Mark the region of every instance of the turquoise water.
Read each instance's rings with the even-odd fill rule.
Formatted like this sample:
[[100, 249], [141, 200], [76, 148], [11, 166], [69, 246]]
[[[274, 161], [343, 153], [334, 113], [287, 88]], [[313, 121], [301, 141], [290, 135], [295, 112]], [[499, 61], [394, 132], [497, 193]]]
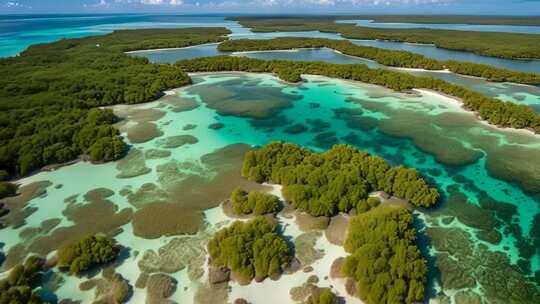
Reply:
[[[497, 83], [491, 82], [478, 78], [469, 77], [451, 73], [445, 73], [434, 71], [422, 71], [406, 69], [393, 69], [400, 71], [410, 73], [414, 75], [431, 77], [444, 80], [456, 84], [461, 85], [489, 96], [496, 97], [506, 101], [534, 106], [535, 111], [540, 112], [540, 88], [535, 86], [526, 86], [507, 83]], [[279, 59], [299, 61], [323, 61], [341, 64], [349, 64], [358, 63], [365, 64], [371, 68], [388, 68], [373, 61], [361, 58], [344, 55], [336, 52], [330, 49], [321, 49], [319, 50], [278, 51], [262, 52], [249, 52], [238, 54], [239, 55], [266, 60]]]
[[103, 35], [119, 29], [160, 28], [215, 27], [225, 27], [230, 29], [234, 35], [239, 37], [251, 33], [246, 29], [242, 28], [238, 23], [224, 20], [223, 16], [146, 15], [119, 14], [117, 15], [17, 15], [12, 16], [8, 15], [0, 16], [0, 57], [16, 55], [32, 44], [50, 42], [65, 38], [77, 38], [95, 35]]
[[[469, 77], [451, 73], [445, 73], [434, 71], [422, 71], [406, 69], [407, 70], [395, 69], [396, 70], [413, 74], [419, 76], [426, 76], [441, 79], [456, 84], [461, 85], [489, 96], [495, 97], [507, 101], [531, 106], [538, 113], [540, 113], [540, 88], [535, 86], [530, 86], [518, 85], [510, 83], [494, 83], [478, 78]], [[290, 51], [276, 51], [248, 52], [234, 53], [235, 56], [245, 56], [265, 60], [271, 60], [276, 59], [298, 61], [322, 61], [340, 64], [355, 64], [359, 63], [364, 64], [371, 68], [384, 68], [386, 67], [373, 61], [357, 57], [347, 56], [326, 48], [321, 49], [306, 49]], [[199, 57], [223, 55], [231, 55], [231, 53], [225, 52], [218, 52], [216, 44], [211, 44], [180, 49], [131, 52], [132, 55], [147, 57], [151, 62], [164, 63], [174, 63], [179, 60], [184, 59], [190, 59]]]
[[540, 73], [540, 60], [515, 60], [490, 57], [476, 55], [472, 53], [444, 49], [438, 48], [433, 45], [406, 43], [378, 40], [350, 40], [357, 45], [370, 46], [380, 48], [395, 50], [403, 50], [421, 54], [427, 57], [439, 60], [458, 60], [490, 65], [501, 68], [519, 71], [536, 73]]
[[503, 25], [486, 25], [464, 24], [440, 24], [418, 23], [391, 23], [373, 22], [373, 20], [340, 20], [336, 23], [352, 23], [362, 27], [385, 28], [405, 28], [409, 29], [412, 28], [422, 28], [439, 29], [450, 30], [473, 31], [496, 32], [524, 33], [529, 34], [540, 34], [540, 26], [525, 26]]
[[[224, 20], [224, 16], [130, 15], [43, 15], [38, 16], [28, 15], [18, 15], [14, 16], [0, 16], [0, 57], [16, 55], [32, 44], [50, 42], [65, 38], [74, 38], [106, 34], [118, 29], [145, 28], [171, 28], [209, 26], [226, 27], [232, 31], [230, 39], [268, 39], [278, 37], [305, 37], [337, 39], [345, 39], [339, 35], [331, 33], [322, 33], [317, 31], [303, 32], [254, 33], [235, 22]], [[528, 61], [503, 59], [476, 55], [472, 53], [440, 49], [430, 45], [424, 45], [375, 40], [351, 40], [353, 43], [387, 49], [405, 50], [417, 53], [440, 60], [461, 60], [492, 65], [497, 67], [520, 71], [540, 73], [540, 60], [532, 60]]]
[[[204, 243], [217, 228], [230, 221], [217, 206], [235, 186], [257, 187], [242, 180], [237, 174], [246, 145], [262, 145], [273, 140], [291, 141], [318, 150], [326, 149], [336, 143], [349, 143], [383, 157], [392, 163], [415, 167], [442, 191], [444, 200], [436, 210], [414, 210], [421, 237], [428, 236], [424, 249], [430, 254], [431, 265], [439, 269], [430, 286], [430, 296], [445, 301], [447, 296], [455, 300], [476, 293], [489, 303], [500, 302], [530, 303], [540, 285], [540, 238], [536, 227], [540, 220], [540, 162], [540, 138], [524, 131], [499, 130], [478, 121], [473, 114], [463, 111], [459, 103], [431, 93], [401, 94], [376, 86], [312, 77], [302, 85], [288, 85], [269, 75], [225, 73], [193, 76], [195, 86], [172, 91], [158, 101], [141, 105], [113, 107], [116, 113], [125, 119], [117, 125], [128, 142], [132, 140], [130, 154], [120, 161], [97, 165], [84, 162], [31, 176], [19, 182], [31, 188], [38, 181], [49, 181], [46, 192], [38, 194], [15, 211], [9, 226], [0, 230], [0, 248], [6, 255], [3, 271], [30, 253], [53, 255], [57, 245], [68, 239], [77, 239], [89, 233], [109, 233], [124, 247], [123, 258], [115, 267], [133, 286], [141, 271], [141, 264], [148, 263], [144, 251], [161, 249], [189, 266], [170, 273], [180, 284], [171, 299], [183, 303], [195, 302], [197, 291], [204, 292], [205, 277], [193, 275], [204, 266]], [[226, 26], [233, 31], [231, 38], [269, 38], [284, 36], [342, 38], [338, 35], [316, 32], [254, 34], [236, 23], [224, 21], [222, 17], [102, 15], [96, 16], [0, 17], [0, 56], [14, 55], [32, 43], [106, 33], [118, 28], [159, 27]], [[502, 99], [531, 105], [540, 112], [538, 88], [508, 84], [497, 84], [447, 73], [407, 71], [445, 79]], [[246, 54], [260, 59], [321, 60], [339, 63], [365, 63], [372, 67], [379, 67], [373, 62], [323, 49], [292, 52], [264, 52]], [[79, 284], [85, 280], [50, 271], [41, 294], [57, 294], [53, 300], [69, 298], [87, 303], [93, 300], [93, 291], [79, 291]], [[185, 49], [144, 52], [154, 62], [173, 62], [178, 59], [219, 54], [214, 44]], [[467, 53], [443, 51], [434, 47], [376, 41], [386, 46], [430, 48], [436, 56]], [[145, 289], [134, 288], [132, 303], [144, 302]], [[231, 294], [242, 294], [243, 288], [235, 285]], [[184, 143], [185, 135], [197, 140]], [[486, 57], [472, 55], [471, 62]]]
[[[117, 241], [130, 251], [116, 269], [133, 284], [138, 277], [144, 250], [155, 250], [178, 239], [177, 234], [194, 228], [200, 233], [189, 238], [189, 248], [196, 249], [225, 217], [214, 209], [232, 188], [244, 182], [237, 176], [244, 148], [235, 144], [262, 145], [273, 140], [287, 140], [319, 150], [345, 142], [384, 157], [392, 163], [415, 167], [441, 190], [445, 199], [439, 208], [428, 212], [421, 210], [414, 211], [434, 244], [428, 247], [442, 273], [459, 275], [475, 285], [456, 286], [455, 280], [436, 276], [432, 294], [452, 296], [461, 291], [475, 291], [489, 302], [504, 301], [514, 285], [494, 288], [489, 282], [510, 277], [520, 286], [532, 286], [530, 279], [540, 268], [538, 248], [534, 248], [533, 218], [540, 213], [540, 165], [530, 161], [540, 157], [540, 138], [520, 131], [499, 130], [479, 122], [472, 113], [464, 112], [458, 103], [432, 93], [401, 94], [377, 86], [313, 77], [301, 85], [288, 85], [269, 75], [257, 74], [223, 73], [193, 75], [194, 86], [170, 92], [159, 101], [142, 105], [114, 107], [116, 113], [126, 119], [117, 126], [127, 138], [141, 138], [139, 125], [152, 125], [162, 132], [133, 144], [126, 160], [99, 165], [82, 162], [51, 172], [45, 172], [23, 179], [23, 185], [38, 181], [51, 181], [46, 194], [31, 200], [26, 207], [36, 209], [25, 218], [25, 224], [17, 228], [8, 227], [0, 231], [8, 261], [22, 258], [26, 252], [48, 252], [60, 236], [75, 237], [88, 231], [115, 232]], [[184, 269], [171, 274], [181, 285], [171, 299], [190, 303], [205, 277], [193, 277]], [[90, 301], [93, 293], [78, 291], [77, 284], [83, 280], [62, 275], [66, 281], [53, 291], [60, 298]], [[114, 191], [105, 204], [89, 201], [82, 196], [92, 189], [106, 188]], [[466, 259], [474, 257], [463, 250], [471, 248], [488, 248], [477, 258], [487, 265], [497, 264], [478, 273], [477, 264]], [[30, 235], [22, 232], [51, 218], [61, 218], [61, 222], [51, 230], [39, 230]], [[184, 145], [167, 145], [171, 138], [180, 135], [194, 136], [198, 142]], [[135, 288], [133, 302], [144, 298], [145, 291]], [[450, 264], [440, 262], [449, 253], [456, 262]], [[517, 295], [516, 303], [527, 303], [525, 293]], [[69, 215], [84, 211], [85, 221]], [[151, 156], [155, 149], [169, 153], [158, 157]], [[291, 126], [304, 125], [306, 130], [299, 133]], [[122, 215], [129, 212], [134, 215], [123, 222]], [[215, 123], [224, 124], [218, 129], [208, 128]], [[451, 240], [451, 251], [446, 246], [446, 240]], [[197, 127], [185, 130], [184, 126], [191, 124]], [[189, 227], [175, 225], [181, 220]], [[456, 272], [455, 264], [464, 268]], [[448, 233], [460, 233], [458, 238]], [[155, 187], [143, 186], [150, 183]]]

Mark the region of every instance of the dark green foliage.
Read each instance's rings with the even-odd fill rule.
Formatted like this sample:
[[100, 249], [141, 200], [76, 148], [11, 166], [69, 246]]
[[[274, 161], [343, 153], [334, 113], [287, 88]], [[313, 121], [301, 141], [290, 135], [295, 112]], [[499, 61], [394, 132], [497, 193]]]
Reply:
[[540, 133], [540, 116], [534, 113], [530, 106], [501, 101], [495, 98], [491, 98], [457, 85], [454, 85], [442, 80], [425, 77], [420, 77], [398, 72], [382, 69], [369, 69], [366, 65], [360, 64], [343, 65], [320, 62], [297, 62], [277, 60], [267, 61], [242, 57], [218, 56], [179, 61], [175, 63], [186, 71], [196, 72], [233, 71], [260, 72], [274, 72], [284, 69], [290, 69], [302, 74], [322, 75], [328, 77], [359, 81], [384, 86], [398, 91], [416, 88], [421, 88], [433, 90], [462, 99], [465, 108], [478, 113], [480, 117], [492, 124], [508, 127], [533, 129], [536, 133]]
[[310, 295], [305, 303], [306, 304], [337, 304], [338, 300], [335, 294], [328, 288], [314, 288], [311, 295]]
[[533, 26], [540, 26], [540, 17], [536, 16], [512, 16], [468, 15], [378, 15], [356, 16], [346, 15], [348, 16], [336, 16], [335, 19], [346, 19], [344, 20], [356, 19], [373, 20], [374, 22], [389, 23], [416, 23], [439, 24], [464, 24], [487, 25], [510, 25]]
[[275, 196], [271, 194], [256, 191], [252, 191], [248, 193], [241, 189], [237, 188], [232, 192], [231, 197], [231, 202], [234, 212], [239, 215], [245, 215], [249, 214], [260, 215], [276, 213], [279, 209], [279, 199]]
[[434, 205], [440, 196], [436, 188], [430, 188], [415, 170], [402, 167], [392, 167], [381, 158], [358, 150], [348, 145], [337, 145], [324, 153], [315, 153], [309, 150], [290, 143], [273, 142], [257, 150], [247, 152], [245, 156], [242, 171], [242, 175], [256, 182], [270, 182], [283, 185], [283, 193], [286, 199], [296, 207], [305, 210], [314, 216], [332, 216], [339, 212], [347, 212], [358, 205], [361, 200], [367, 199], [369, 192], [381, 190], [405, 199], [409, 200], [413, 205], [427, 207]]
[[104, 236], [95, 235], [87, 237], [77, 242], [70, 243], [63, 246], [58, 250], [58, 263], [59, 267], [66, 268], [73, 274], [78, 274], [93, 267], [110, 262], [116, 258], [119, 252], [119, 248], [116, 247], [113, 240]]
[[287, 243], [276, 231], [277, 228], [276, 224], [263, 217], [259, 217], [246, 223], [238, 221], [234, 223], [229, 227], [220, 230], [215, 235], [208, 243], [208, 251], [210, 255], [212, 265], [226, 267], [230, 269], [243, 279], [250, 280], [255, 277], [259, 281], [269, 276], [273, 276], [279, 274], [283, 266], [289, 262], [291, 257]]
[[418, 28], [409, 29], [389, 28], [378, 28], [362, 27], [351, 24], [335, 23], [335, 20], [343, 18], [329, 17], [303, 17], [234, 17], [244, 26], [250, 28], [255, 32], [268, 32], [315, 31], [338, 33], [345, 38], [353, 39], [384, 40], [428, 44], [433, 44], [438, 47], [448, 49], [471, 52], [481, 55], [515, 59], [530, 58], [540, 58], [540, 35], [534, 34], [491, 32], [483, 32]]
[[33, 286], [38, 279], [44, 263], [43, 259], [33, 256], [31, 256], [26, 260], [24, 264], [19, 264], [13, 268], [5, 279], [0, 280], [0, 304], [16, 304], [20, 303], [29, 304], [44, 303], [37, 294], [33, 293]]
[[352, 218], [349, 225], [347, 237], [344, 247], [351, 255], [346, 258], [342, 267], [342, 271], [345, 276], [356, 279], [358, 296], [367, 304], [390, 303], [414, 303], [423, 301], [427, 269], [426, 263], [416, 245], [416, 232], [412, 226], [413, 220], [412, 214], [407, 210], [402, 208], [381, 206]]
[[11, 196], [14, 196], [16, 193], [18, 188], [15, 184], [7, 182], [0, 182], [0, 199]]
[[[279, 50], [299, 48], [321, 48], [325, 47], [334, 49], [348, 55], [370, 59], [384, 65], [389, 66], [412, 68], [418, 68], [430, 70], [441, 70], [446, 68], [455, 73], [485, 78], [492, 81], [505, 82], [514, 82], [528, 84], [540, 84], [540, 75], [536, 74], [501, 69], [486, 65], [460, 61], [440, 61], [423, 56], [412, 52], [396, 50], [390, 50], [366, 46], [356, 45], [347, 40], [338, 40], [315, 38], [305, 38], [285, 37], [266, 40], [258, 40], [250, 39], [225, 41], [219, 45], [219, 50], [229, 52], [246, 51]], [[278, 70], [277, 73], [282, 79], [293, 82], [294, 77], [286, 70]]]
[[163, 90], [188, 84], [191, 80], [182, 70], [175, 66], [151, 64], [146, 58], [127, 56], [123, 51], [137, 49], [186, 46], [208, 42], [220, 42], [229, 31], [221, 28], [202, 29], [141, 30], [117, 31], [109, 35], [76, 39], [65, 39], [57, 42], [32, 46], [17, 57], [0, 59], [0, 146], [0, 169], [8, 172], [12, 175], [25, 175], [48, 164], [66, 162], [86, 153], [94, 161], [107, 161], [120, 157], [125, 150], [117, 130], [111, 126], [117, 120], [112, 111], [95, 108], [122, 103], [130, 104], [150, 101], [160, 96]]
[[360, 213], [364, 213], [380, 205], [380, 201], [378, 198], [374, 197], [369, 197], [366, 199], [360, 200], [356, 206], [357, 213], [360, 214]]

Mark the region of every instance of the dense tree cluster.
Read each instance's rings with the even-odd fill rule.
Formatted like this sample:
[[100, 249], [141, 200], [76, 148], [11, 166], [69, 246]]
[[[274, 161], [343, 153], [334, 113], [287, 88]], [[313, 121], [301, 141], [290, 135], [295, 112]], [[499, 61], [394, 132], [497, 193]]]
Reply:
[[358, 296], [367, 304], [404, 303], [415, 303], [423, 301], [427, 270], [426, 262], [423, 258], [416, 244], [416, 233], [413, 227], [413, 216], [408, 210], [398, 207], [390, 206], [379, 206], [366, 213], [361, 214], [352, 218], [348, 230], [347, 238], [344, 246], [347, 252], [352, 254], [345, 259], [341, 270], [345, 276], [356, 279]]
[[460, 74], [485, 78], [492, 81], [503, 82], [513, 82], [527, 84], [540, 84], [540, 75], [538, 74], [513, 71], [497, 68], [487, 65], [452, 60], [446, 61], [440, 61], [423, 56], [412, 52], [396, 50], [390, 50], [366, 46], [356, 45], [347, 40], [338, 40], [315, 38], [306, 38], [284, 37], [267, 40], [244, 39], [242, 40], [231, 40], [223, 42], [218, 47], [220, 51], [228, 52], [249, 51], [278, 50], [301, 48], [322, 48], [324, 47], [334, 49], [348, 55], [370, 59], [387, 66], [427, 69], [428, 70], [441, 70], [446, 68], [453, 72]]
[[[430, 89], [462, 99], [465, 108], [479, 113], [480, 117], [492, 124], [508, 127], [519, 128], [529, 128], [540, 134], [540, 116], [534, 113], [530, 106], [501, 101], [467, 89], [461, 86], [455, 85], [442, 80], [426, 77], [420, 77], [403, 73], [381, 69], [369, 69], [366, 65], [360, 64], [341, 65], [322, 62], [303, 62], [276, 60], [268, 61], [242, 57], [217, 56], [178, 61], [176, 64], [186, 71], [195, 72], [236, 71], [277, 73], [277, 71], [287, 70], [296, 71], [293, 73], [320, 75], [328, 77], [359, 81], [384, 86], [398, 91], [416, 88]], [[295, 81], [296, 79], [283, 79], [287, 81]], [[283, 75], [282, 71], [277, 75]]]
[[247, 192], [237, 187], [232, 193], [230, 199], [234, 212], [239, 215], [246, 215], [251, 214], [256, 215], [260, 215], [276, 213], [279, 209], [279, 199], [274, 195], [262, 192], [255, 191]]
[[312, 293], [305, 302], [305, 304], [335, 304], [339, 303], [338, 300], [337, 296], [328, 288], [313, 288]]
[[[13, 196], [16, 194], [18, 188], [15, 184], [5, 181], [8, 179], [9, 175], [6, 170], [0, 170], [0, 199], [2, 199], [6, 197]], [[2, 216], [2, 211], [1, 213], [2, 208], [0, 206], [0, 216]]]
[[34, 304], [43, 303], [42, 299], [33, 291], [34, 286], [37, 282], [44, 264], [43, 259], [35, 256], [31, 256], [22, 264], [20, 264], [11, 269], [6, 278], [0, 280], [0, 304], [17, 304], [19, 303]]
[[480, 55], [516, 59], [533, 58], [540, 59], [540, 35], [502, 32], [489, 32], [415, 28], [410, 29], [396, 28], [382, 28], [362, 27], [354, 24], [336, 23], [337, 17], [300, 17], [234, 17], [239, 23], [255, 32], [282, 32], [305, 31], [316, 31], [337, 33], [346, 38], [352, 39], [381, 40], [428, 44], [434, 44], [436, 47], [455, 50], [472, 52]]
[[380, 205], [380, 199], [376, 197], [369, 197], [366, 199], [361, 200], [357, 203], [356, 208], [358, 214], [367, 212], [372, 209]]
[[353, 16], [349, 15], [343, 16], [331, 17], [337, 19], [349, 20], [353, 19], [372, 20], [375, 22], [388, 23], [416, 23], [439, 24], [464, 24], [487, 25], [509, 25], [532, 26], [540, 26], [540, 17], [536, 16], [500, 16], [480, 15], [476, 16], [472, 15], [363, 15]]
[[109, 35], [74, 39], [65, 39], [57, 42], [32, 46], [16, 57], [0, 59], [0, 145], [0, 170], [6, 170], [12, 175], [23, 175], [48, 164], [64, 162], [85, 154], [97, 161], [107, 161], [122, 155], [125, 146], [112, 124], [117, 120], [111, 111], [95, 108], [122, 103], [137, 103], [149, 101], [160, 96], [163, 90], [188, 84], [191, 80], [182, 70], [175, 66], [151, 64], [146, 58], [134, 57], [124, 54], [125, 50], [165, 47], [179, 47], [209, 42], [220, 42], [229, 31], [222, 28], [208, 29], [133, 30], [117, 31]]
[[259, 217], [248, 222], [243, 222], [237, 221], [230, 226], [217, 232], [208, 244], [208, 251], [210, 255], [212, 265], [226, 267], [232, 270], [234, 274], [241, 278], [249, 281], [254, 278], [259, 281], [264, 280], [266, 277], [278, 275], [281, 271], [283, 266], [289, 263], [291, 257], [289, 248], [286, 242], [281, 236], [277, 234], [277, 225], [264, 217]]
[[74, 274], [78, 274], [98, 265], [104, 264], [112, 261], [119, 255], [119, 248], [115, 245], [113, 240], [104, 236], [97, 235], [87, 237], [77, 242], [69, 243], [58, 249], [58, 263], [59, 267], [69, 269], [70, 273]]
[[314, 216], [332, 216], [339, 212], [347, 212], [356, 207], [362, 200], [367, 199], [369, 192], [381, 190], [408, 200], [414, 205], [428, 207], [436, 203], [439, 197], [438, 191], [434, 188], [430, 188], [415, 170], [402, 167], [393, 167], [381, 158], [358, 150], [348, 145], [337, 145], [324, 153], [317, 153], [290, 143], [274, 142], [259, 149], [247, 152], [245, 156], [242, 171], [242, 175], [256, 182], [270, 182], [283, 185], [283, 193], [286, 199], [297, 208], [303, 209]]

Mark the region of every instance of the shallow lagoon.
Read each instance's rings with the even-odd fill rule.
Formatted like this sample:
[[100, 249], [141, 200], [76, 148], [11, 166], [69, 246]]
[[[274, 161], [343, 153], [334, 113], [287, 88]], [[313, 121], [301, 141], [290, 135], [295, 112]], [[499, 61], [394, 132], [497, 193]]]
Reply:
[[[520, 287], [515, 303], [525, 303], [531, 291], [526, 282], [540, 269], [538, 239], [531, 220], [540, 213], [540, 168], [529, 160], [540, 158], [540, 138], [520, 131], [499, 130], [481, 123], [470, 113], [463, 111], [457, 102], [432, 93], [401, 94], [379, 87], [318, 77], [308, 77], [309, 82], [296, 86], [286, 85], [270, 75], [222, 73], [194, 75], [195, 86], [170, 92], [159, 101], [142, 105], [114, 107], [116, 114], [127, 118], [118, 125], [124, 135], [137, 135], [137, 124], [154, 124], [160, 133], [132, 146], [128, 160], [98, 165], [81, 162], [55, 171], [38, 174], [20, 181], [27, 185], [37, 181], [51, 181], [45, 192], [28, 202], [27, 208], [36, 209], [23, 220], [27, 223], [17, 228], [9, 227], [0, 231], [7, 263], [19, 259], [27, 252], [49, 252], [59, 236], [76, 237], [85, 230], [112, 234], [126, 249], [117, 270], [134, 284], [140, 272], [140, 263], [147, 249], [156, 251], [162, 246], [184, 242], [196, 252], [204, 249], [204, 241], [216, 228], [230, 221], [217, 206], [234, 186], [258, 187], [239, 178], [238, 174], [242, 156], [248, 146], [236, 144], [261, 145], [273, 140], [287, 140], [316, 149], [325, 149], [338, 142], [346, 142], [381, 156], [393, 163], [416, 167], [444, 192], [445, 201], [439, 208], [428, 212], [415, 210], [422, 233], [430, 236], [432, 245], [425, 245], [443, 275], [434, 275], [433, 295], [462, 296], [458, 291], [475, 291], [492, 301], [506, 299], [509, 293]], [[180, 248], [168, 245], [188, 265], [171, 274], [180, 284], [171, 299], [191, 303], [199, 290], [204, 291], [206, 275], [199, 259], [183, 254]], [[84, 280], [62, 276], [65, 280], [55, 291], [58, 297], [90, 301], [93, 291], [79, 292], [76, 286]], [[21, 232], [52, 218], [62, 219], [53, 229], [38, 229], [30, 234]], [[232, 295], [244, 295], [259, 285], [245, 287], [233, 286]], [[282, 223], [289, 223], [285, 233], [294, 236], [298, 234], [295, 225], [282, 218]], [[134, 288], [134, 301], [145, 298], [145, 289]], [[512, 283], [502, 287], [489, 284], [507, 279]], [[83, 197], [87, 192], [99, 188], [111, 189], [115, 194], [102, 190]], [[298, 283], [299, 278], [283, 276], [284, 282]], [[477, 272], [478, 261], [490, 267]], [[291, 126], [300, 125], [307, 127], [300, 133]], [[198, 232], [193, 236], [177, 236], [186, 232]], [[322, 237], [317, 248], [327, 248]], [[222, 128], [208, 128], [215, 123], [222, 123]], [[83, 219], [76, 215], [83, 212], [89, 218]], [[257, 102], [261, 95], [268, 102]], [[222, 113], [223, 108], [236, 110]], [[185, 140], [187, 135], [198, 140]], [[218, 96], [228, 96], [220, 101]], [[473, 256], [470, 251], [480, 252]]]
[[[223, 16], [178, 16], [156, 15], [132, 15], [125, 15], [45, 16], [38, 17], [22, 15], [14, 16], [5, 16], [0, 18], [0, 57], [16, 55], [32, 44], [50, 42], [65, 38], [76, 38], [94, 35], [103, 35], [119, 29], [150, 28], [172, 28], [208, 26], [215, 27], [225, 27], [232, 31], [230, 39], [269, 39], [277, 37], [299, 37], [345, 39], [338, 34], [315, 31], [301, 32], [286, 32], [254, 33], [248, 28], [244, 28], [237, 22], [224, 20]], [[426, 45], [374, 40], [351, 40], [353, 43], [387, 49], [404, 50], [417, 53], [440, 60], [460, 60], [487, 64], [502, 68], [520, 71], [540, 73], [540, 60], [513, 60], [481, 56], [466, 52], [448, 50], [437, 48], [432, 45]]]
[[322, 61], [340, 64], [365, 64], [371, 68], [387, 68], [409, 73], [414, 75], [432, 77], [440, 79], [456, 84], [461, 85], [489, 96], [516, 103], [530, 105], [538, 113], [540, 113], [540, 88], [535, 86], [529, 86], [510, 83], [496, 83], [487, 81], [479, 78], [464, 76], [452, 73], [437, 71], [426, 71], [411, 69], [402, 69], [383, 66], [374, 61], [362, 58], [350, 56], [339, 53], [327, 48], [317, 49], [309, 49], [278, 51], [242, 52], [231, 53], [227, 52], [221, 52], [217, 50], [217, 44], [209, 44], [205, 45], [179, 49], [130, 52], [135, 56], [143, 56], [147, 58], [152, 62], [161, 63], [174, 63], [179, 60], [210, 56], [226, 55], [243, 56], [265, 60], [276, 60], [274, 59], [297, 61]]

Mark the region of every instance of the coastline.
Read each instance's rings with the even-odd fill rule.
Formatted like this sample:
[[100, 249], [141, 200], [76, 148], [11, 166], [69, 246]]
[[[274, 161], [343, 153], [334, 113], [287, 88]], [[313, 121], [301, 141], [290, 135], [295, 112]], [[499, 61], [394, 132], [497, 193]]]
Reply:
[[171, 50], [175, 50], [188, 49], [202, 46], [213, 45], [218, 45], [219, 43], [220, 42], [216, 42], [214, 43], [210, 43], [200, 44], [184, 47], [170, 48], [166, 48], [148, 49], [136, 50], [124, 52], [126, 54], [130, 54], [147, 53], [163, 51]]
[[503, 126], [490, 124], [489, 122], [481, 118], [478, 113], [465, 108], [463, 104], [462, 100], [456, 97], [441, 93], [437, 91], [426, 89], [416, 89], [416, 88], [412, 90], [422, 93], [420, 94], [425, 94], [438, 97], [454, 105], [458, 104], [462, 110], [467, 112], [473, 114], [480, 124], [481, 124], [495, 130], [509, 132], [518, 134], [523, 135], [532, 136], [536, 138], [540, 138], [540, 134], [535, 133], [532, 129], [526, 128], [519, 129], [510, 127], [505, 127]]
[[232, 52], [231, 55], [235, 55], [248, 54], [258, 53], [277, 52], [298, 52], [304, 50], [316, 50], [321, 48], [293, 48], [293, 49], [273, 50], [267, 50], [247, 51], [242, 51]]
[[[326, 48], [334, 52], [344, 56], [365, 60], [380, 65], [380, 68], [386, 68], [400, 71], [423, 72], [443, 73], [454, 74], [458, 76], [474, 79], [478, 79], [493, 83], [498, 83], [531, 87], [538, 87], [531, 84], [526, 84], [506, 81], [504, 82], [497, 82], [478, 76], [456, 73], [448, 69], [438, 70], [431, 70], [420, 68], [412, 68], [389, 66], [381, 64], [374, 60], [362, 57], [346, 54], [336, 49], [324, 47], [318, 48], [312, 47], [314, 48], [299, 48], [276, 50], [243, 51], [223, 52], [219, 51], [225, 55], [236, 56], [244, 54], [249, 54], [273, 52], [298, 52], [304, 50], [316, 50]], [[200, 44], [186, 47], [172, 48], [163, 48], [143, 50], [138, 50], [123, 52], [126, 54], [138, 54], [172, 50], [188, 49], [203, 46], [218, 45], [222, 42], [212, 43]], [[412, 45], [417, 43], [408, 43]], [[401, 43], [407, 43], [406, 41]]]
[[[344, 257], [348, 255], [342, 246], [335, 245], [328, 241], [325, 232], [326, 230], [320, 230], [321, 235], [316, 242], [314, 249], [324, 251], [324, 256], [309, 265], [302, 265], [302, 267], [293, 273], [283, 273], [278, 280], [273, 280], [268, 278], [261, 282], [252, 281], [250, 284], [243, 286], [233, 281], [229, 282], [231, 290], [229, 294], [229, 301], [239, 298], [247, 299], [251, 303], [289, 303], [296, 302], [291, 299], [290, 291], [294, 288], [303, 286], [311, 276], [317, 276], [319, 280], [315, 285], [319, 287], [323, 287], [331, 288], [342, 299], [347, 303], [358, 304], [365, 304], [359, 298], [349, 295], [345, 283], [346, 279], [339, 277], [333, 277], [331, 271], [332, 266], [335, 260]], [[304, 233], [300, 230], [294, 216], [285, 216], [282, 209], [276, 217], [282, 227], [285, 236], [295, 238]], [[264, 183], [263, 185], [271, 187], [267, 192], [276, 196], [283, 202], [284, 198], [282, 194], [282, 185]], [[311, 267], [310, 272], [302, 271], [307, 267]], [[229, 218], [234, 221], [239, 219], [234, 218]]]

